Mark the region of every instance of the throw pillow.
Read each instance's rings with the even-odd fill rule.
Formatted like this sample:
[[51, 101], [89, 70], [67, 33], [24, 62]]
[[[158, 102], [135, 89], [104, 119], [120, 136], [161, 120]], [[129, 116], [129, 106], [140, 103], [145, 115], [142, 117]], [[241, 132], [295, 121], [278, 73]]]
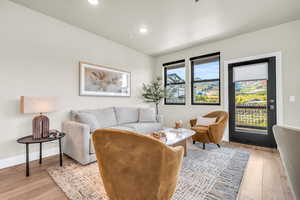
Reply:
[[117, 118], [118, 120], [118, 124], [134, 123], [138, 122], [138, 114], [139, 116], [138, 108], [132, 107], [116, 107], [115, 109]]
[[92, 132], [99, 128], [99, 126], [98, 122], [96, 118], [93, 114], [80, 112], [80, 113], [77, 114], [77, 116], [78, 122], [83, 123], [89, 125]]
[[156, 117], [156, 112], [154, 108], [140, 108], [139, 111], [139, 122], [157, 122]]
[[96, 119], [99, 125], [98, 129], [99, 128], [106, 128], [114, 126], [118, 124], [117, 121], [117, 120], [114, 107], [107, 107], [109, 108], [97, 109], [92, 111], [88, 111], [88, 113], [91, 113]]
[[196, 125], [199, 126], [208, 126], [216, 122], [216, 118], [211, 118], [199, 116], [198, 118], [197, 116], [197, 121]]

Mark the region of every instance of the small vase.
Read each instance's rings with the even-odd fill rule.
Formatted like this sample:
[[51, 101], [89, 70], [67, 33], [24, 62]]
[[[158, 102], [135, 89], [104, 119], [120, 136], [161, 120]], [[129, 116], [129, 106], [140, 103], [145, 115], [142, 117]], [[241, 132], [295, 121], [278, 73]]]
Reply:
[[176, 121], [175, 124], [175, 129], [177, 129], [182, 128], [183, 124], [182, 120], [178, 120], [180, 121]]

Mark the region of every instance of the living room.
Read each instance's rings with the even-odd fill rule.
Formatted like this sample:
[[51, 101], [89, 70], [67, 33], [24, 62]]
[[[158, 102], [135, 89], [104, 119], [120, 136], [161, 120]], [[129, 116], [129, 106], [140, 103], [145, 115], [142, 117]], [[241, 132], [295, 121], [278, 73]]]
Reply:
[[[201, 0], [179, 1], [133, 1], [126, 2], [102, 0], [1, 0], [0, 5], [0, 51], [1, 71], [0, 75], [2, 96], [0, 102], [2, 136], [0, 140], [0, 199], [183, 199], [300, 199], [300, 180], [298, 151], [300, 119], [299, 89], [300, 25], [300, 2], [293, 0], [257, 0], [246, 2], [235, 0], [228, 2]], [[112, 161], [109, 153], [114, 146], [119, 152]], [[158, 156], [166, 155], [176, 156], [165, 163]], [[124, 164], [123, 170], [117, 168]], [[113, 161], [119, 164], [108, 164]]]

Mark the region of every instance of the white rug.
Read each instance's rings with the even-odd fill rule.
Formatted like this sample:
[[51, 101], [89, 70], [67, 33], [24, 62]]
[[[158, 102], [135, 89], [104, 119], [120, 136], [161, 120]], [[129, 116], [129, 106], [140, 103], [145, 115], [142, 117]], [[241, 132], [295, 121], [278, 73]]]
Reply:
[[[206, 150], [202, 150], [202, 144], [198, 143], [195, 145], [190, 145], [188, 152], [188, 156], [184, 158], [183, 163], [178, 182], [176, 191], [173, 196], [172, 200], [235, 200], [237, 195], [244, 172], [246, 166], [249, 158], [249, 152], [243, 150], [224, 147], [219, 148], [215, 145], [206, 145]], [[64, 192], [69, 199], [74, 200], [108, 200], [107, 196], [106, 196], [103, 184], [99, 174], [97, 163], [93, 163], [87, 166], [83, 166], [74, 163], [63, 167], [57, 167], [49, 168], [48, 171], [50, 175], [53, 179]]]

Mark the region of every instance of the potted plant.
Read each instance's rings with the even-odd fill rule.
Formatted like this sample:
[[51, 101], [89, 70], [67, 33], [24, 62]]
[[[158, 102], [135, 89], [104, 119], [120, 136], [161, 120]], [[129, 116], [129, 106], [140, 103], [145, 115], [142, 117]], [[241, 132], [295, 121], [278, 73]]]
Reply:
[[159, 77], [156, 78], [156, 79], [149, 84], [144, 84], [143, 82], [143, 91], [142, 95], [145, 101], [148, 102], [154, 103], [156, 107], [156, 114], [158, 117], [158, 107], [160, 103], [166, 96], [166, 90], [163, 86], [162, 83], [162, 79]]

